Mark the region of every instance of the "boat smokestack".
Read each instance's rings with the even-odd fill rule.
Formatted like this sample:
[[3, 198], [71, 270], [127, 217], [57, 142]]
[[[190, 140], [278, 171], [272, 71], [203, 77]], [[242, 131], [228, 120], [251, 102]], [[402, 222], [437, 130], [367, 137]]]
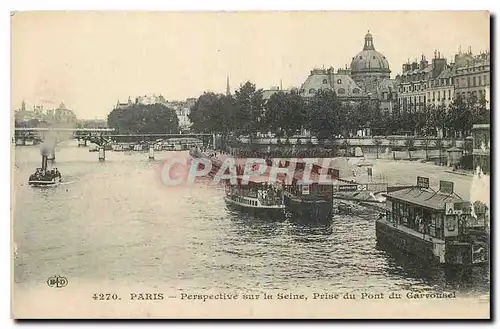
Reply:
[[42, 171], [45, 172], [46, 172], [47, 168], [47, 165], [48, 159], [47, 155], [42, 155]]

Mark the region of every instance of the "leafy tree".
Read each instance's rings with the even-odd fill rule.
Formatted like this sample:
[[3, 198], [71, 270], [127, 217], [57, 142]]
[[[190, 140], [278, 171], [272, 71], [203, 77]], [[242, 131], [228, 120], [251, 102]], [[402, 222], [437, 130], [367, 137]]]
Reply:
[[367, 102], [361, 102], [358, 107], [358, 113], [356, 117], [353, 118], [356, 120], [351, 120], [350, 116], [348, 122], [356, 121], [361, 123], [356, 130], [360, 130], [366, 128], [370, 128], [372, 136], [381, 132], [385, 132], [387, 128], [386, 123], [388, 115], [381, 109], [379, 101], [371, 101]]
[[222, 114], [220, 111], [220, 97], [222, 96], [211, 92], [206, 92], [200, 96], [192, 107], [190, 111], [189, 118], [192, 123], [192, 130], [205, 133], [218, 131], [222, 131]]
[[447, 120], [451, 129], [453, 130], [455, 138], [458, 132], [465, 134], [472, 128], [472, 113], [471, 102], [467, 102], [461, 95], [458, 95], [449, 106], [449, 110], [447, 114]]
[[389, 125], [391, 129], [390, 130], [392, 134], [410, 134], [410, 135], [414, 133], [414, 129], [416, 125], [415, 121], [416, 117], [414, 113], [407, 110], [398, 110], [394, 111], [391, 117], [391, 121]]
[[177, 116], [174, 110], [169, 108], [162, 104], [153, 104], [149, 105], [135, 104], [126, 108], [114, 108], [109, 114], [107, 119], [109, 128], [113, 128], [119, 133], [133, 134], [136, 133], [178, 133], [179, 129], [179, 124]]
[[447, 121], [447, 111], [446, 107], [442, 104], [441, 104], [436, 107], [432, 106], [429, 117], [429, 125], [431, 129], [432, 127], [434, 131], [436, 136], [438, 136], [440, 130], [444, 137], [446, 131], [449, 126], [448, 122]]
[[264, 116], [265, 125], [271, 130], [277, 132], [283, 131], [287, 136], [290, 136], [297, 132], [306, 122], [307, 112], [306, 114], [304, 101], [296, 91], [292, 91], [289, 93], [285, 93], [281, 91], [272, 95], [266, 104], [266, 110]]
[[234, 129], [234, 125], [235, 119], [234, 115], [235, 111], [235, 99], [230, 95], [220, 95], [219, 104], [220, 118], [222, 121], [220, 125], [220, 131], [226, 135], [231, 133]]
[[428, 107], [424, 107], [422, 110], [418, 111], [413, 114], [414, 116], [415, 129], [416, 135], [427, 135], [428, 133], [429, 128], [428, 126], [430, 114], [429, 109]]
[[239, 89], [235, 91], [235, 103], [234, 120], [235, 132], [239, 135], [246, 134], [251, 136], [258, 131], [265, 131], [266, 125], [263, 120], [264, 101], [263, 101], [261, 89], [257, 90], [255, 84], [248, 81], [242, 85], [241, 85]]
[[487, 108], [487, 102], [483, 94], [482, 96], [478, 99], [476, 104], [474, 104], [473, 119], [473, 123], [476, 124], [490, 124], [491, 118], [491, 114], [489, 110]]
[[354, 106], [350, 104], [341, 104], [339, 110], [343, 115], [342, 119], [343, 121], [343, 129], [341, 129], [344, 135], [354, 134], [358, 131], [368, 127], [371, 121], [372, 117], [371, 108], [368, 102], [362, 102]]
[[320, 139], [332, 138], [334, 135], [338, 135], [344, 132], [342, 128], [345, 127], [346, 117], [345, 109], [342, 106], [334, 91], [330, 90], [319, 90], [310, 102], [310, 114], [309, 129]]

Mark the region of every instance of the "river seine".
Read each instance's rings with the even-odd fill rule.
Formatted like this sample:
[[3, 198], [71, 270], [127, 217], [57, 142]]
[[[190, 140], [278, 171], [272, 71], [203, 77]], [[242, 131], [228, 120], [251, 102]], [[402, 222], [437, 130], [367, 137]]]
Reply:
[[188, 157], [188, 152], [156, 152], [156, 160], [150, 162], [147, 153], [106, 152], [106, 162], [98, 162], [98, 154], [69, 142], [56, 150], [56, 165], [63, 176], [63, 184], [50, 188], [34, 188], [27, 185], [29, 176], [40, 164], [39, 147], [16, 147], [13, 186], [13, 239], [15, 244], [14, 279], [17, 285], [26, 287], [42, 284], [52, 275], [62, 275], [71, 280], [95, 281], [106, 280], [127, 284], [158, 282], [166, 288], [197, 291], [211, 289], [247, 291], [294, 290], [306, 289], [321, 292], [342, 289], [358, 292], [372, 290], [407, 290], [424, 293], [429, 292], [456, 291], [461, 295], [489, 295], [488, 269], [475, 269], [470, 273], [447, 273], [441, 269], [423, 268], [421, 264], [377, 248], [375, 237], [375, 220], [378, 214], [368, 209], [358, 208], [355, 216], [335, 215], [329, 225], [317, 225], [288, 220], [281, 222], [260, 220], [228, 209], [223, 199], [224, 191], [220, 188], [201, 184], [175, 187], [164, 186], [160, 178], [161, 160], [174, 155]]

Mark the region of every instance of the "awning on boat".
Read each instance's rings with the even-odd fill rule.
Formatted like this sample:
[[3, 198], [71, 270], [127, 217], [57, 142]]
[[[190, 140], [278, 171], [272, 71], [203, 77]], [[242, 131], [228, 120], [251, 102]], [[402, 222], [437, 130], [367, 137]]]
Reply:
[[435, 210], [444, 210], [446, 203], [464, 202], [465, 201], [456, 196], [451, 194], [445, 194], [424, 189], [417, 187], [411, 187], [387, 193], [387, 200], [397, 200], [427, 208]]

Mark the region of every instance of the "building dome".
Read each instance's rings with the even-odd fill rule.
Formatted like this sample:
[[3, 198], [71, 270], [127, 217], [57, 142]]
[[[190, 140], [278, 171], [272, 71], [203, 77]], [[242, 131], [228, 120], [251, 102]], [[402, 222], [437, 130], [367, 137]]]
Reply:
[[353, 57], [350, 67], [352, 74], [367, 73], [373, 73], [377, 72], [390, 74], [389, 64], [385, 56], [379, 52], [375, 50], [373, 42], [373, 38], [369, 31], [365, 36], [365, 41], [363, 50]]

